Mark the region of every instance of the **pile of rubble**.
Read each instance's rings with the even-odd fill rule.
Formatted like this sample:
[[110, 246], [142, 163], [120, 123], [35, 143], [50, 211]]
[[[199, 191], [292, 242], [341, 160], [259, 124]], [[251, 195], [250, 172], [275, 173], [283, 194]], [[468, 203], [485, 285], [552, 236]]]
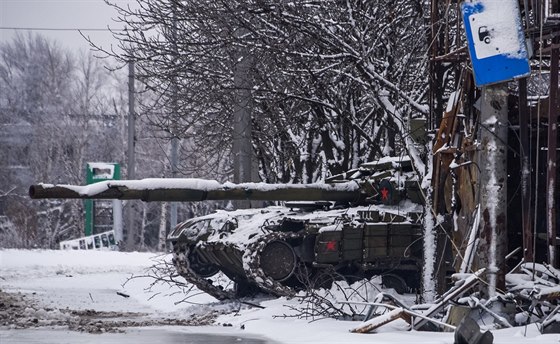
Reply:
[[402, 319], [410, 324], [409, 329], [436, 331], [455, 331], [455, 344], [489, 344], [493, 342], [492, 330], [535, 323], [542, 333], [560, 333], [560, 271], [549, 265], [543, 264], [525, 263], [519, 265], [514, 271], [506, 275], [506, 291], [496, 292], [496, 296], [484, 298], [485, 283], [483, 279], [485, 268], [471, 274], [457, 274], [453, 276], [456, 281], [451, 289], [431, 304], [407, 306], [394, 296], [386, 293], [379, 293], [373, 302], [362, 303], [354, 302], [340, 302], [345, 303], [368, 305], [368, 309], [363, 323], [350, 331], [360, 333], [375, 332], [378, 328], [397, 319]]

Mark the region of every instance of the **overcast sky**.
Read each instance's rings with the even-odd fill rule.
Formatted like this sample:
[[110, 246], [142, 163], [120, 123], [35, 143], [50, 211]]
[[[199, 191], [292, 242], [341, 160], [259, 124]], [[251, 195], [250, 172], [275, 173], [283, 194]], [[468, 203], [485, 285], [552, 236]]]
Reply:
[[[0, 42], [5, 42], [11, 40], [17, 31], [25, 34], [26, 30], [17, 30], [12, 28], [32, 28], [43, 29], [31, 31], [57, 40], [63, 46], [78, 50], [86, 50], [90, 48], [88, 44], [76, 29], [104, 29], [108, 26], [114, 29], [122, 29], [123, 25], [112, 20], [117, 15], [113, 8], [105, 4], [103, 0], [0, 0]], [[83, 31], [84, 34], [89, 35], [94, 42], [108, 48], [110, 44], [117, 45], [110, 32], [90, 31]], [[122, 4], [133, 3], [135, 0], [110, 0]], [[69, 31], [57, 31], [61, 29], [73, 29]]]

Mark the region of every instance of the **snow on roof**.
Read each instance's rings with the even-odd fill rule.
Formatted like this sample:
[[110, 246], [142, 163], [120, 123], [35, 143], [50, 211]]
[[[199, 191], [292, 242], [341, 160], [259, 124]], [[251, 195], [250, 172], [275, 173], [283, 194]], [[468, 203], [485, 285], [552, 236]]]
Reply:
[[369, 162], [367, 162], [361, 165], [361, 167], [366, 168], [374, 168], [378, 166], [381, 166], [385, 164], [391, 163], [394, 168], [398, 167], [401, 164], [406, 163], [410, 163], [411, 161], [410, 157], [408, 156], [403, 156], [401, 157], [383, 157], [377, 160]]

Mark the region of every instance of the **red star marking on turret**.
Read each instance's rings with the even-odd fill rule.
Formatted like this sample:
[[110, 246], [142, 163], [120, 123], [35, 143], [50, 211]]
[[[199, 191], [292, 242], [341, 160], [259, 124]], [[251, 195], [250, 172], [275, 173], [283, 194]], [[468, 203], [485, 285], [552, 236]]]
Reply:
[[389, 198], [389, 190], [387, 188], [383, 188], [382, 190], [381, 188], [381, 194], [382, 200], [388, 200]]
[[337, 250], [336, 247], [337, 242], [335, 241], [330, 241], [326, 243], [326, 250], [329, 251], [335, 251]]

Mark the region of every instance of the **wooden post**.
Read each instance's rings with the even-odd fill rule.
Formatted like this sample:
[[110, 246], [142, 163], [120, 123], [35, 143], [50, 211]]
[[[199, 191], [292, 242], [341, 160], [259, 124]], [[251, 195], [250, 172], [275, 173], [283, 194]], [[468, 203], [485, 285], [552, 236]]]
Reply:
[[507, 211], [507, 145], [508, 123], [507, 89], [505, 84], [500, 84], [482, 88], [480, 124], [481, 136], [480, 134], [481, 148], [479, 155], [480, 178], [481, 192], [480, 199], [482, 214], [480, 225], [481, 241], [479, 267], [487, 267], [488, 291], [488, 296], [494, 296], [497, 288], [505, 291], [505, 257], [507, 253], [507, 231], [506, 227]]

